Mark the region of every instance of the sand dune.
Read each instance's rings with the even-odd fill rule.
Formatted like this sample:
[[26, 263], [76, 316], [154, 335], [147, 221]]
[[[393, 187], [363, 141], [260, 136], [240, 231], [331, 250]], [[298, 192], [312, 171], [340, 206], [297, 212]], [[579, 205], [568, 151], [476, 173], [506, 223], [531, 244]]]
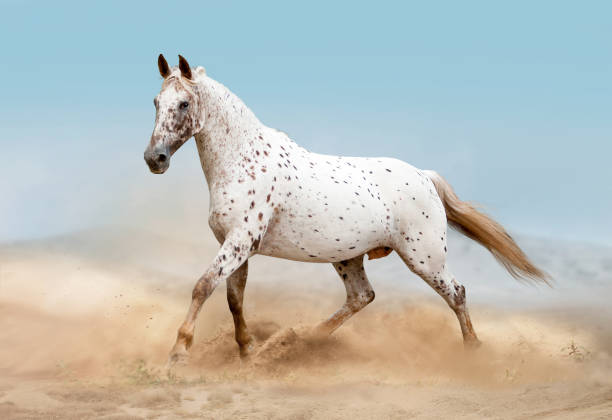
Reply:
[[536, 288], [516, 283], [497, 266], [492, 258], [474, 244], [452, 235], [450, 261], [457, 277], [467, 286], [474, 326], [485, 344], [475, 352], [464, 351], [455, 317], [436, 294], [410, 273], [395, 256], [365, 264], [377, 294], [376, 300], [331, 337], [317, 340], [309, 338], [309, 328], [332, 313], [343, 302], [343, 287], [329, 265], [303, 264], [260, 257], [252, 259], [245, 301], [246, 320], [258, 342], [248, 362], [239, 359], [223, 285], [210, 298], [200, 316], [190, 363], [167, 375], [162, 366], [189, 301], [192, 284], [215, 253], [216, 243], [205, 239], [180, 240], [136, 229], [110, 228], [36, 241], [1, 245], [0, 251], [0, 418], [293, 418], [297, 419], [362, 418], [608, 418], [612, 416], [612, 315], [606, 300], [612, 293], [612, 254], [608, 248], [519, 237], [529, 254], [556, 277], [555, 289]]

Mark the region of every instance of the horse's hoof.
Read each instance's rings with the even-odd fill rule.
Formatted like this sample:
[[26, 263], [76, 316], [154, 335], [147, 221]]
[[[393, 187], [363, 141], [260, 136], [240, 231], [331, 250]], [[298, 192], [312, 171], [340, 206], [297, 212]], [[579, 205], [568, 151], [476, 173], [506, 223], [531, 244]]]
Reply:
[[189, 361], [189, 353], [186, 351], [172, 351], [169, 356], [166, 366], [166, 371], [169, 371], [178, 366], [186, 366]]
[[240, 350], [240, 356], [241, 360], [245, 361], [249, 361], [251, 353], [254, 348], [253, 340], [252, 340], [247, 344], [245, 345], [240, 347], [239, 352]]
[[470, 339], [464, 340], [464, 348], [471, 351], [471, 350], [475, 350], [482, 346], [482, 342], [477, 338], [472, 338]]

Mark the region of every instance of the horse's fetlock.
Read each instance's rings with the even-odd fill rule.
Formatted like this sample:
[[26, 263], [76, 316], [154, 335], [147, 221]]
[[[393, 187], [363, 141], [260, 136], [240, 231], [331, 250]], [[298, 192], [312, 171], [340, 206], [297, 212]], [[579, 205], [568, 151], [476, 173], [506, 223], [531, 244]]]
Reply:
[[179, 329], [177, 336], [177, 342], [183, 342], [185, 346], [186, 349], [189, 349], [191, 347], [193, 340], [193, 333], [186, 327], [184, 326]]
[[246, 331], [236, 331], [235, 336], [236, 341], [240, 347], [244, 347], [249, 345], [252, 341], [252, 338], [250, 334]]

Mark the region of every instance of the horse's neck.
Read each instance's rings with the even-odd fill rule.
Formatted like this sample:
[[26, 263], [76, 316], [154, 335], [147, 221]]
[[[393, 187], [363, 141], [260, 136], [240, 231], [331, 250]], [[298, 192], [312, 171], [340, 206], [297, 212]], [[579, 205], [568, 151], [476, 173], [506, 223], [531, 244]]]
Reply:
[[215, 183], [223, 180], [232, 175], [232, 168], [241, 162], [240, 155], [245, 153], [245, 149], [249, 149], [249, 144], [266, 128], [245, 105], [240, 99], [221, 84], [207, 77], [203, 82], [203, 95], [205, 118], [203, 129], [195, 135], [196, 142], [203, 170], [210, 188]]

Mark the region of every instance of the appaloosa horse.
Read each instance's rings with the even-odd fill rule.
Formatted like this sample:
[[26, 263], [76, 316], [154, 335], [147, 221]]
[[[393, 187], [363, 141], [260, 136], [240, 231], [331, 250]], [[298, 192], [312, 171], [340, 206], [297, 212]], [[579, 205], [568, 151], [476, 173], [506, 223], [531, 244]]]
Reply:
[[453, 276], [446, 263], [447, 245], [447, 223], [486, 247], [512, 275], [546, 282], [546, 274], [533, 265], [502, 226], [457, 197], [447, 182], [435, 172], [420, 170], [397, 159], [330, 156], [312, 153], [299, 146], [284, 133], [265, 126], [241, 100], [220, 83], [208, 77], [202, 67], [191, 69], [187, 61], [180, 55], [178, 68], [170, 68], [161, 54], [157, 63], [163, 80], [161, 91], [154, 99], [156, 110], [155, 127], [144, 156], [151, 171], [160, 175], [168, 169], [171, 155], [191, 137], [195, 137], [202, 167], [209, 187], [210, 197], [209, 224], [221, 246], [215, 258], [193, 289], [192, 301], [185, 320], [179, 330], [169, 361], [173, 363], [185, 357], [192, 343], [196, 318], [203, 304], [220, 282], [227, 280], [227, 299], [234, 319], [236, 340], [242, 357], [247, 355], [252, 342], [243, 317], [242, 306], [249, 256], [259, 254], [307, 262], [331, 262], [345, 285], [347, 295], [345, 304], [316, 330], [328, 335], [375, 298], [375, 294], [364, 270], [363, 257], [380, 258], [395, 250], [409, 268], [439, 293], [457, 315], [465, 343], [472, 346], [479, 343], [468, 314], [465, 289]]

